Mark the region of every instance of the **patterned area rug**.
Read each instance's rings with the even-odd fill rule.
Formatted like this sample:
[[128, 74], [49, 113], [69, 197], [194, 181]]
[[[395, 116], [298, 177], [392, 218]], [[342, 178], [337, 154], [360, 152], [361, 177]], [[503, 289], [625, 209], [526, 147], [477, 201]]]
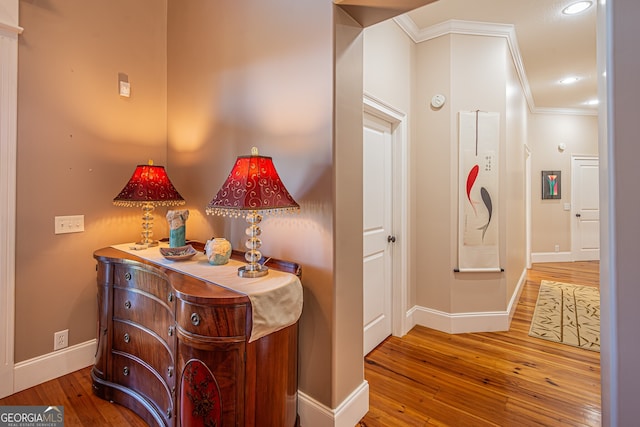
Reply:
[[541, 284], [531, 324], [529, 335], [535, 337], [583, 348], [594, 351], [600, 351], [600, 296], [597, 288], [543, 280]]

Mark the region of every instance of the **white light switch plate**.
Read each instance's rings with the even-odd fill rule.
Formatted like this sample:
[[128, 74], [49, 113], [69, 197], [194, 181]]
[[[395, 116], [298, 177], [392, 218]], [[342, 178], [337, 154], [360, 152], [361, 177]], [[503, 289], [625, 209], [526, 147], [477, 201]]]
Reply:
[[120, 96], [125, 97], [130, 97], [130, 83], [125, 81], [120, 81], [119, 84], [119, 92]]
[[60, 234], [82, 232], [84, 231], [84, 215], [76, 215], [72, 216], [55, 216], [55, 234]]

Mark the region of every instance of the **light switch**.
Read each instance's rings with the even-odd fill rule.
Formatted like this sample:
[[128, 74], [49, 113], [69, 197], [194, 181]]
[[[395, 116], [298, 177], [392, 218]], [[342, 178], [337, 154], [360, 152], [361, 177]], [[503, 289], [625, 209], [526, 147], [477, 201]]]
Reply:
[[55, 216], [55, 234], [75, 233], [84, 231], [84, 215], [76, 215], [72, 216]]
[[119, 92], [120, 96], [125, 97], [130, 97], [130, 83], [126, 81], [120, 81], [119, 84], [119, 88], [120, 88]]

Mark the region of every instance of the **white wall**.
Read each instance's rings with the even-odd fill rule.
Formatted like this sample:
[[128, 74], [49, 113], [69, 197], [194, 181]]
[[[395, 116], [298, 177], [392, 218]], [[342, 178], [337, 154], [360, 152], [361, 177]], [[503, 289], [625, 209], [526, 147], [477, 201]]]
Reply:
[[[392, 20], [388, 20], [365, 29], [363, 38], [364, 42], [363, 64], [364, 84], [364, 93], [404, 114], [408, 117], [407, 122], [411, 124], [413, 66], [415, 59], [415, 46], [404, 31]], [[409, 268], [407, 281], [411, 284], [407, 290], [407, 305], [402, 307], [404, 313], [407, 309], [415, 304], [415, 282], [411, 277], [415, 277], [414, 256], [410, 255], [408, 262]], [[406, 171], [409, 183], [413, 182], [413, 176], [416, 166], [411, 162]], [[407, 227], [416, 222], [414, 212], [410, 210]], [[415, 253], [415, 240], [408, 236], [410, 245], [414, 245], [409, 251], [411, 255]], [[407, 146], [411, 146], [411, 133], [407, 137]], [[409, 184], [409, 191], [416, 186]], [[410, 229], [407, 234], [411, 235]]]
[[[416, 45], [392, 22], [386, 22], [365, 30], [365, 92], [401, 109], [409, 105], [411, 175], [410, 179], [412, 239], [409, 303], [416, 323], [451, 331], [452, 313], [506, 313], [525, 267], [524, 140], [526, 136], [526, 105], [505, 39], [454, 34], [441, 36]], [[501, 185], [502, 201], [500, 206], [501, 226], [501, 258], [508, 273], [487, 275], [475, 274], [462, 276], [454, 274], [457, 263], [457, 190], [458, 183], [457, 120], [458, 110], [499, 111], [501, 115], [501, 168], [506, 177]], [[447, 101], [440, 110], [430, 107], [430, 98], [437, 93], [445, 94]], [[508, 257], [506, 246], [508, 240], [510, 249]], [[479, 328], [496, 326], [488, 324]]]
[[[537, 254], [555, 252], [555, 244], [559, 245], [559, 252], [571, 252], [571, 212], [563, 209], [564, 203], [571, 203], [571, 155], [598, 155], [598, 116], [581, 115], [551, 114], [542, 114], [531, 114], [528, 139], [532, 154], [532, 168], [531, 172], [532, 192], [532, 255], [535, 260]], [[541, 200], [541, 174], [542, 170], [561, 170], [561, 199]], [[560, 143], [566, 144], [566, 148], [563, 152], [557, 148]]]
[[602, 354], [601, 352], [603, 426], [630, 426], [638, 423], [638, 397], [640, 393], [640, 341], [638, 337], [640, 289], [638, 285], [638, 243], [640, 239], [640, 228], [638, 224], [638, 213], [640, 209], [640, 193], [637, 187], [640, 180], [638, 129], [640, 87], [637, 83], [637, 78], [640, 73], [640, 57], [637, 53], [640, 34], [637, 23], [640, 19], [640, 2], [611, 0], [606, 2], [598, 2], [599, 22], [598, 30], [599, 73], [601, 77], [600, 98], [604, 102], [600, 109], [601, 120], [600, 159], [601, 237], [601, 308]]

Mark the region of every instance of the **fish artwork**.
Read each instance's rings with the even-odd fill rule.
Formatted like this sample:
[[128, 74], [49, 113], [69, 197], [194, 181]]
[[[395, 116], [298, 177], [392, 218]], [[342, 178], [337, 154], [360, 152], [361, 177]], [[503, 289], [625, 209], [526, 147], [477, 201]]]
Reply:
[[478, 175], [479, 171], [479, 167], [476, 163], [471, 169], [467, 176], [466, 189], [467, 197], [473, 209], [476, 216], [477, 216], [477, 213], [475, 205], [471, 198], [471, 191], [474, 185]]
[[481, 187], [481, 197], [487, 209], [488, 213], [488, 220], [486, 224], [478, 228], [478, 230], [482, 230], [482, 239], [484, 240], [485, 235], [488, 228], [491, 222], [492, 214], [492, 201], [490, 195], [488, 191], [485, 187]]

